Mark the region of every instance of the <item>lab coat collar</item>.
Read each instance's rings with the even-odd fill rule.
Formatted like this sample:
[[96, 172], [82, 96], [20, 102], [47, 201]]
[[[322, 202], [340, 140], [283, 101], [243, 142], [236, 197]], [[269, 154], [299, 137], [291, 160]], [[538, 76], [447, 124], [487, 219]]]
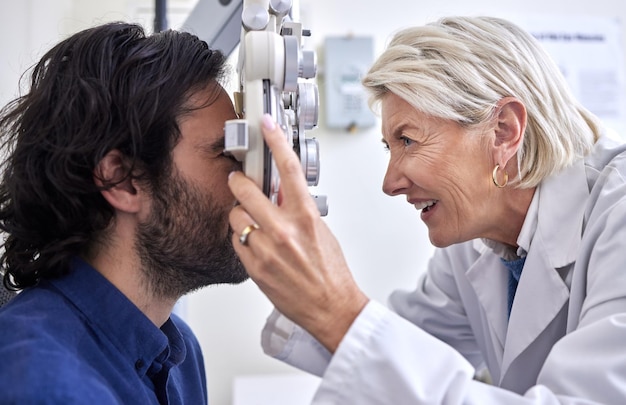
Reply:
[[581, 159], [557, 176], [552, 176], [542, 181], [540, 194], [537, 233], [533, 239], [533, 243], [537, 243], [539, 237], [541, 245], [552, 268], [558, 269], [567, 266], [575, 261], [580, 247], [585, 206], [590, 193], [586, 175], [585, 162]]
[[[502, 379], [514, 360], [544, 331], [557, 315], [569, 297], [569, 291], [557, 270], [574, 262], [580, 245], [585, 202], [589, 195], [584, 163], [582, 159], [560, 173], [544, 180], [538, 187], [538, 209], [536, 229], [531, 239], [527, 258], [518, 287], [509, 323], [507, 321], [506, 298], [507, 292], [506, 271], [485, 274], [484, 268], [500, 268], [499, 257], [480, 240], [474, 241], [474, 246], [482, 255], [466, 273], [475, 291], [501, 347], [494, 347], [498, 355], [502, 352], [501, 375]], [[494, 294], [493, 290], [494, 286], [501, 289], [500, 293]]]
[[557, 316], [569, 298], [569, 289], [557, 270], [575, 262], [582, 238], [582, 228], [585, 206], [589, 193], [584, 163], [582, 159], [559, 174], [545, 179], [539, 187], [537, 227], [532, 239], [525, 265], [519, 283], [509, 321], [502, 366], [503, 377], [513, 361], [529, 346], [533, 343]]

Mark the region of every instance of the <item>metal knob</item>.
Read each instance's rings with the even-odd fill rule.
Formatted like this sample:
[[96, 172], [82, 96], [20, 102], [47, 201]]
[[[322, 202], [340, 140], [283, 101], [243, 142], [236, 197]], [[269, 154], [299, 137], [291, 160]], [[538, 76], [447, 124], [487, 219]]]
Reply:
[[283, 15], [287, 14], [290, 10], [292, 6], [293, 2], [292, 0], [270, 0], [269, 6], [273, 14], [278, 15]]
[[314, 51], [310, 50], [302, 50], [301, 58], [300, 62], [299, 71], [299, 77], [303, 78], [308, 79], [315, 77], [317, 68], [316, 55]]
[[268, 25], [269, 21], [269, 12], [260, 5], [258, 4], [251, 4], [246, 6], [242, 13], [242, 22], [244, 26], [247, 30], [263, 30]]
[[319, 94], [317, 84], [310, 82], [303, 82], [298, 83], [297, 110], [297, 116], [302, 125], [305, 130], [310, 130], [316, 127], [318, 123], [319, 109]]

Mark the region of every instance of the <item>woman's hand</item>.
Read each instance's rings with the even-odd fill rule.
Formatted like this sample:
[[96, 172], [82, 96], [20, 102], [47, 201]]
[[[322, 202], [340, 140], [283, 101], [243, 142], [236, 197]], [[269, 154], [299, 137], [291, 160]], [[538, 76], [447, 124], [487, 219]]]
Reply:
[[[288, 143], [282, 130], [267, 115], [263, 117], [263, 135], [268, 146], [271, 150], [280, 176], [279, 205], [273, 205], [253, 181], [240, 172], [232, 172], [229, 178], [229, 187], [239, 203], [230, 213], [230, 224], [234, 231], [233, 244], [249, 275], [280, 312], [304, 328], [329, 350], [334, 352], [353, 321], [369, 300], [354, 281], [337, 240], [320, 217], [319, 211], [309, 192], [299, 159]], [[240, 233], [251, 224], [257, 224], [258, 228], [247, 235], [245, 246], [240, 240]]]

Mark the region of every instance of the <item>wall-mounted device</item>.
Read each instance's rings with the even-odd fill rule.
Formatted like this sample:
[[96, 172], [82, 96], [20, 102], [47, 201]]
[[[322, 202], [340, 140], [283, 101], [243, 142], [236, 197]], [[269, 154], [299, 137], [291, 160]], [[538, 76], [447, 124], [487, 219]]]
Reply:
[[347, 36], [343, 37], [326, 37], [324, 44], [325, 66], [324, 73], [325, 107], [326, 125], [330, 128], [344, 129], [351, 131], [361, 128], [367, 128], [376, 125], [376, 120], [367, 103], [367, 96], [365, 90], [361, 84], [361, 80], [373, 62], [374, 53], [373, 38], [369, 37]]

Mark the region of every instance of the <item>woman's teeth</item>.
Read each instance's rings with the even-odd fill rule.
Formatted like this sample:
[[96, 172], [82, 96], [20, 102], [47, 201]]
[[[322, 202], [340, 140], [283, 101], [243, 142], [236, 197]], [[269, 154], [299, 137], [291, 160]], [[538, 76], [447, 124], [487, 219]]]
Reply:
[[414, 204], [415, 208], [419, 210], [423, 210], [425, 212], [429, 210], [430, 208], [431, 207], [437, 203], [437, 200], [430, 200], [426, 201]]

